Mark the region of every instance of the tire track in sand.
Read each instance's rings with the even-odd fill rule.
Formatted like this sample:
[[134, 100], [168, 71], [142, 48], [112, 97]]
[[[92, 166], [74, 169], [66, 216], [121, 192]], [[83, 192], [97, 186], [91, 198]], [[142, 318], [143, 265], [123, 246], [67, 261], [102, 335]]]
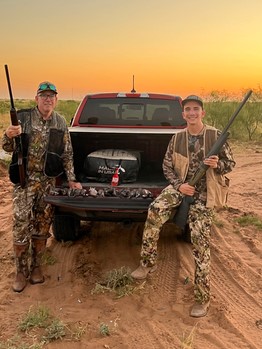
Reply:
[[72, 293], [73, 282], [74, 276], [72, 273], [72, 269], [75, 263], [75, 257], [77, 253], [78, 245], [76, 244], [64, 244], [53, 239], [51, 246], [48, 247], [48, 250], [51, 250], [51, 254], [55, 257], [56, 261], [54, 265], [48, 266], [46, 269], [47, 278], [46, 282], [48, 287], [51, 291], [55, 288], [59, 288], [59, 292], [54, 292], [54, 296], [60, 300], [66, 297]]
[[[226, 309], [223, 314], [224, 318], [221, 324], [228, 333], [227, 337], [230, 338], [231, 336], [235, 338], [235, 342], [238, 342], [239, 338], [243, 338], [239, 344], [242, 348], [244, 343], [248, 344], [250, 348], [259, 348], [261, 344], [259, 338], [260, 333], [255, 324], [257, 320], [261, 318], [262, 314], [261, 300], [259, 297], [259, 293], [250, 294], [250, 288], [246, 290], [247, 286], [241, 276], [241, 270], [245, 269], [249, 269], [251, 275], [253, 273], [252, 269], [241, 260], [238, 259], [236, 254], [230, 245], [228, 245], [224, 237], [215, 227], [216, 235], [216, 247], [212, 254], [211, 281], [212, 290], [216, 297], [216, 299], [219, 303], [224, 305]], [[236, 259], [238, 262], [237, 268], [234, 268]], [[230, 255], [224, 252], [229, 251]], [[249, 340], [253, 337], [253, 341]], [[256, 274], [254, 273], [254, 278]]]

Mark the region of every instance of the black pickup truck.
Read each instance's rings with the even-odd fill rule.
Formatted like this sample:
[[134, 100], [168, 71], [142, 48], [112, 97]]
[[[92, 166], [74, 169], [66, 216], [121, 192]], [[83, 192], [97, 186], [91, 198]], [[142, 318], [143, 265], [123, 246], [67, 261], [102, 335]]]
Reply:
[[69, 128], [74, 152], [74, 163], [77, 180], [82, 183], [83, 190], [70, 190], [63, 185], [63, 181], [47, 196], [46, 201], [55, 207], [53, 230], [55, 238], [60, 241], [75, 240], [78, 236], [81, 221], [144, 221], [146, 217], [148, 206], [152, 201], [168, 183], [163, 175], [162, 163], [168, 143], [174, 133], [184, 128], [186, 124], [182, 116], [181, 97], [165, 94], [130, 92], [132, 93], [104, 93], [90, 94], [84, 97], [77, 110]]

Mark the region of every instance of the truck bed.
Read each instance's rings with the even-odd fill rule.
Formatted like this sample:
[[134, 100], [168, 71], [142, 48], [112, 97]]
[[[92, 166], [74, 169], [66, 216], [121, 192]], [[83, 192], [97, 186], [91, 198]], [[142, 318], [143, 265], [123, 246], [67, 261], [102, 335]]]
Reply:
[[143, 130], [139, 131], [142, 133], [124, 133], [122, 129], [118, 130], [117, 134], [112, 133], [98, 132], [88, 132], [88, 135], [80, 130], [71, 132], [71, 137], [74, 150], [74, 160], [75, 172], [78, 180], [83, 183], [91, 186], [98, 185], [103, 187], [107, 184], [103, 183], [97, 183], [88, 179], [85, 173], [84, 165], [87, 155], [95, 151], [103, 149], [120, 149], [132, 152], [140, 153], [140, 167], [137, 178], [136, 183], [128, 183], [123, 186], [136, 187], [153, 187], [157, 186], [164, 187], [167, 183], [163, 175], [162, 166], [163, 159], [169, 142], [172, 136], [171, 132], [166, 134], [154, 133], [143, 133]]
[[[74, 164], [76, 179], [82, 184], [83, 190], [72, 190], [67, 188], [66, 178], [61, 177], [57, 183], [57, 188], [44, 199], [55, 208], [53, 232], [57, 240], [72, 240], [78, 237], [80, 223], [82, 220], [95, 221], [144, 221], [150, 204], [168, 183], [163, 174], [162, 165], [166, 150], [171, 137], [185, 127], [186, 123], [182, 115], [181, 100], [180, 96], [162, 94], [138, 93], [111, 93], [91, 94], [84, 97], [77, 110], [69, 128], [74, 154]], [[115, 187], [111, 186], [111, 181], [114, 174], [120, 167], [125, 171], [119, 170], [119, 184]]]

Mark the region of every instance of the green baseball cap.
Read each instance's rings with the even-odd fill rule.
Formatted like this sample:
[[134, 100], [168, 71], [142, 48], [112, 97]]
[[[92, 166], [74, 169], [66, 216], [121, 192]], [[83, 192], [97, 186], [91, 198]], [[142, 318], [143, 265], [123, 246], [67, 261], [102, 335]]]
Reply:
[[197, 102], [203, 109], [203, 101], [199, 96], [195, 95], [190, 95], [183, 100], [182, 101], [182, 106], [184, 107], [185, 104], [190, 101], [194, 101]]

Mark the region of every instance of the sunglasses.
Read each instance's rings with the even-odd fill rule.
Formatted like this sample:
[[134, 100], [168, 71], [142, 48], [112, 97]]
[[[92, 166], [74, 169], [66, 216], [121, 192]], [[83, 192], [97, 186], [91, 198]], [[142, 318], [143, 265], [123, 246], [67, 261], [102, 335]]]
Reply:
[[55, 92], [56, 94], [57, 92], [56, 86], [50, 83], [43, 83], [39, 85], [38, 89], [39, 93], [41, 91], [50, 90]]

